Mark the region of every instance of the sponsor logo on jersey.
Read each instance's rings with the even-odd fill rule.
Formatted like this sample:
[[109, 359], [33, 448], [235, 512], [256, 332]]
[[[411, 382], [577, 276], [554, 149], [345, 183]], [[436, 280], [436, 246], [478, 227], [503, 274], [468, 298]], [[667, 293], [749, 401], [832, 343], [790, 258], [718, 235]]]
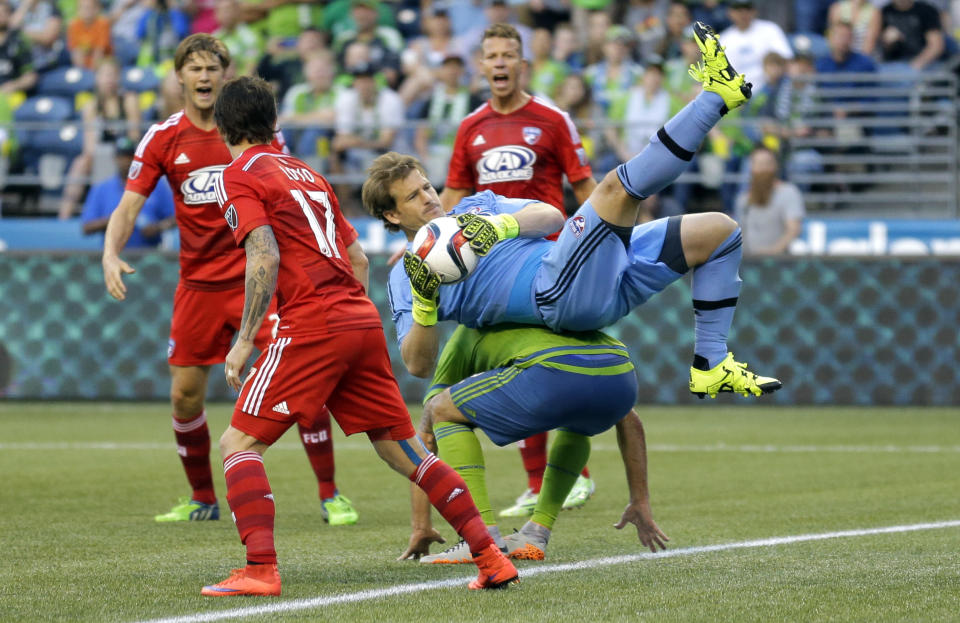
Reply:
[[585, 228], [585, 219], [582, 215], [578, 215], [573, 217], [569, 222], [571, 230], [574, 235], [579, 238], [582, 234]]
[[538, 141], [542, 134], [541, 128], [533, 126], [528, 126], [522, 128], [522, 135], [525, 142], [529, 145], [533, 145]]
[[193, 205], [217, 202], [215, 190], [215, 183], [227, 165], [214, 165], [195, 170], [189, 173], [189, 177], [181, 184], [180, 190], [183, 195], [185, 204]]
[[533, 177], [533, 166], [536, 161], [536, 152], [526, 147], [515, 145], [509, 145], [490, 149], [484, 152], [477, 164], [478, 176], [478, 185], [485, 185], [497, 183], [528, 180]]
[[133, 161], [130, 166], [128, 173], [128, 178], [132, 180], [136, 179], [139, 175], [142, 169], [142, 162], [137, 161]]
[[485, 144], [486, 142], [482, 134], [477, 135], [477, 136], [472, 143], [472, 146], [477, 146]]
[[191, 162], [188, 156], [183, 152], [181, 152], [178, 157], [174, 161], [175, 165], [185, 164], [189, 164]]
[[231, 230], [236, 230], [238, 225], [238, 215], [236, 210], [233, 204], [231, 203], [225, 212], [224, 216], [227, 223]]

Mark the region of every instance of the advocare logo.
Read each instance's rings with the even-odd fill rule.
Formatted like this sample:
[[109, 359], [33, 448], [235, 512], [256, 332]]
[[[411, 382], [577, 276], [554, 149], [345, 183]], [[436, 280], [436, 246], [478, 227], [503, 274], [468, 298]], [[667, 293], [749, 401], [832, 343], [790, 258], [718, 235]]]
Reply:
[[477, 164], [478, 176], [478, 184], [483, 185], [506, 182], [529, 180], [533, 177], [533, 166], [537, 158], [536, 153], [527, 147], [515, 145], [510, 145], [493, 148], [484, 152]]
[[215, 183], [227, 165], [214, 165], [195, 170], [189, 173], [189, 177], [181, 184], [181, 191], [184, 197], [184, 203], [190, 205], [209, 203], [216, 203]]

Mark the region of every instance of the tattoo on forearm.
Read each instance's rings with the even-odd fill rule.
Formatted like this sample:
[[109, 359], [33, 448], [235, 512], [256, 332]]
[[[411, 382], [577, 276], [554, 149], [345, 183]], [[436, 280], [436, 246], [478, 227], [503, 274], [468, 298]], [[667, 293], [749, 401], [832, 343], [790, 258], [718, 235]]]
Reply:
[[245, 240], [246, 260], [246, 274], [245, 299], [240, 331], [240, 337], [245, 340], [253, 340], [262, 324], [276, 287], [279, 256], [276, 240], [269, 226], [261, 226], [249, 233]]

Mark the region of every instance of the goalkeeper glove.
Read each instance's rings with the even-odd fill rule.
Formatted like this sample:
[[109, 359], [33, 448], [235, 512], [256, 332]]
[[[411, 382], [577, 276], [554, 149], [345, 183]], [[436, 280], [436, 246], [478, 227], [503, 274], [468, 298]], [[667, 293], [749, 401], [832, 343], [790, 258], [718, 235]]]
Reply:
[[465, 213], [456, 216], [457, 222], [474, 252], [481, 256], [486, 255], [498, 241], [517, 237], [519, 233], [519, 225], [515, 217], [509, 214], [499, 214], [487, 216]]
[[406, 251], [403, 258], [404, 268], [410, 282], [413, 303], [412, 308], [413, 318], [415, 322], [423, 326], [432, 326], [437, 323], [438, 289], [441, 283], [440, 275], [431, 270], [420, 257], [410, 251]]

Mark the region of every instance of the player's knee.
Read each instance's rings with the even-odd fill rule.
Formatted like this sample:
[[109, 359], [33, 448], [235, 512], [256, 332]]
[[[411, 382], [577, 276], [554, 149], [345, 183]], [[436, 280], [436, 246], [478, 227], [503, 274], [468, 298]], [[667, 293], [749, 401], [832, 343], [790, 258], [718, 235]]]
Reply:
[[432, 431], [432, 426], [439, 422], [464, 422], [466, 420], [452, 400], [449, 390], [445, 390], [430, 399], [425, 405], [424, 410], [424, 417], [429, 417], [430, 425]]
[[175, 417], [179, 419], [191, 419], [200, 414], [203, 410], [204, 396], [203, 392], [191, 387], [179, 385], [173, 385], [171, 388], [170, 397]]
[[594, 190], [591, 196], [591, 202], [596, 207], [596, 202], [594, 198], [603, 202], [623, 201], [628, 199], [629, 195], [623, 185], [615, 169], [607, 173]]
[[690, 267], [695, 267], [705, 262], [710, 256], [739, 226], [736, 221], [727, 215], [719, 212], [708, 212], [706, 213], [684, 215], [681, 227], [681, 236], [684, 254]]

